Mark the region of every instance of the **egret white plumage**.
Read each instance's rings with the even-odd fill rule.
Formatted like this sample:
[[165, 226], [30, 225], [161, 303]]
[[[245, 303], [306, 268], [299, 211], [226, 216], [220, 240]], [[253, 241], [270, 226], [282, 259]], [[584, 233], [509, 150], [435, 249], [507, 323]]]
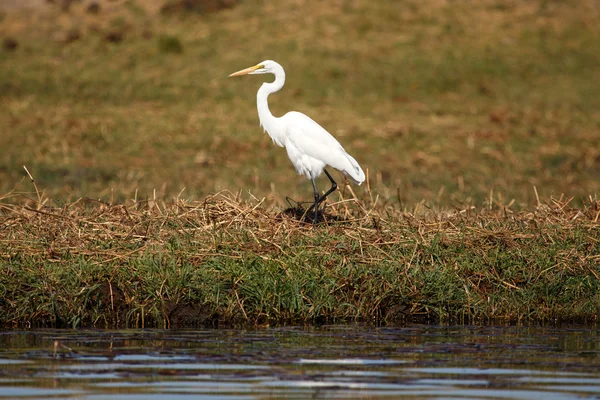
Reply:
[[[312, 182], [315, 202], [306, 212], [310, 212], [314, 207], [314, 216], [313, 223], [317, 222], [319, 205], [331, 193], [337, 188], [337, 184], [325, 167], [330, 166], [338, 170], [359, 186], [365, 179], [365, 174], [357, 162], [330, 133], [309, 117], [299, 112], [291, 111], [280, 117], [273, 116], [269, 109], [267, 96], [278, 91], [285, 85], [285, 73], [283, 67], [275, 61], [267, 60], [256, 65], [231, 74], [230, 77], [251, 74], [272, 74], [276, 77], [274, 82], [264, 82], [257, 93], [257, 106], [260, 124], [269, 135], [275, 144], [281, 147], [285, 147], [289, 158], [299, 174], [304, 175]], [[320, 197], [315, 180], [323, 171], [331, 182], [332, 187]]]

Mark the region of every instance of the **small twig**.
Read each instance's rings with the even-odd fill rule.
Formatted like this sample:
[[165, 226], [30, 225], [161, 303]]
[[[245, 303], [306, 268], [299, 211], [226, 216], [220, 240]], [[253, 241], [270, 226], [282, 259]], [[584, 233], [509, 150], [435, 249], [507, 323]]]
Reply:
[[25, 165], [22, 167], [24, 168], [32, 183], [35, 189], [38, 201], [37, 199], [38, 206], [37, 209], [39, 210], [43, 205], [42, 200], [42, 196], [41, 196], [37, 186], [34, 179], [32, 175]]
[[66, 216], [60, 215], [52, 213], [42, 211], [38, 209], [30, 208], [32, 207], [25, 206], [23, 208], [29, 211], [35, 212], [41, 214], [54, 217], [61, 219], [70, 219]]
[[542, 204], [539, 198], [539, 197], [536, 186], [533, 186], [533, 187], [535, 194], [537, 202], [537, 207], [540, 207]]
[[110, 280], [108, 282], [109, 284], [110, 294], [111, 305], [111, 309], [114, 313], [114, 297], [113, 293], [112, 284]]
[[373, 198], [370, 183], [369, 175], [369, 171], [368, 167], [366, 171], [366, 175], [367, 193], [369, 194], [371, 202], [372, 205], [373, 203]]

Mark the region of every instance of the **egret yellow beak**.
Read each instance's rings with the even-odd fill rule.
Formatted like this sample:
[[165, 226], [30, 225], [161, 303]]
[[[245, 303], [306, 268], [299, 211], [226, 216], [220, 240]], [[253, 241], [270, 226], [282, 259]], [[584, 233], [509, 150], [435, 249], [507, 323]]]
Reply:
[[246, 75], [262, 67], [262, 65], [260, 64], [258, 65], [241, 70], [233, 73], [228, 76], [230, 77]]

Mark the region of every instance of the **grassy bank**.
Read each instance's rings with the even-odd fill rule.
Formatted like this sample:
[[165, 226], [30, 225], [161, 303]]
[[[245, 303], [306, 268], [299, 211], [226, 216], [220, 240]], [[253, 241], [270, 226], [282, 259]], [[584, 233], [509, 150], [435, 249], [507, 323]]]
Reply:
[[[219, 323], [267, 324], [341, 321], [394, 322], [409, 318], [467, 321], [541, 321], [597, 318], [600, 305], [599, 277], [600, 109], [600, 11], [596, 0], [565, 1], [417, 1], [242, 1], [220, 12], [159, 11], [168, 0], [114, 0], [89, 8], [89, 2], [73, 2], [68, 10], [46, 1], [40, 8], [0, 10], [0, 193], [10, 193], [0, 201], [0, 322], [7, 324], [50, 324], [62, 326], [184, 326]], [[366, 185], [346, 187], [331, 198], [328, 225], [306, 226], [284, 213], [287, 196], [303, 200], [313, 197], [310, 183], [295, 173], [286, 156], [259, 128], [254, 97], [263, 77], [226, 78], [228, 74], [266, 59], [278, 60], [287, 70], [286, 88], [269, 99], [275, 116], [293, 109], [308, 114], [337, 137], [368, 174]], [[35, 190], [22, 166], [26, 166], [43, 192], [15, 195]], [[229, 190], [237, 195], [210, 195]]]
[[180, 327], [203, 325], [305, 323], [357, 321], [372, 323], [399, 323], [416, 318], [421, 320], [465, 322], [532, 322], [597, 320], [600, 310], [600, 203], [594, 201], [579, 209], [572, 209], [566, 201], [552, 200], [530, 211], [514, 212], [505, 206], [437, 212], [421, 208], [406, 213], [384, 208], [367, 208], [353, 202], [339, 202], [328, 207], [329, 224], [314, 226], [305, 224], [284, 213], [266, 209], [263, 202], [246, 203], [229, 194], [219, 194], [198, 202], [142, 202], [113, 205], [84, 200], [61, 207], [5, 206], [1, 215], [0, 267], [0, 322], [11, 325]]

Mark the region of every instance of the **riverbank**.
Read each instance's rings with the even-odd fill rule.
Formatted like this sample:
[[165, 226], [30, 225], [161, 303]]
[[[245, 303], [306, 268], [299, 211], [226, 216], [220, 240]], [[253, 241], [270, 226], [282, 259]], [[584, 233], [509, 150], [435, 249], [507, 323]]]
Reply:
[[308, 225], [259, 201], [244, 201], [231, 194], [221, 193], [197, 202], [175, 200], [171, 202], [149, 201], [111, 204], [83, 199], [60, 207], [44, 206], [37, 202], [2, 204], [0, 251], [0, 323], [10, 326], [107, 327], [186, 327], [208, 325], [267, 325], [291, 323], [313, 324], [357, 321], [372, 324], [400, 323], [415, 319], [446, 322], [532, 322], [596, 320], [600, 310], [600, 202], [589, 199], [582, 208], [571, 208], [567, 199], [552, 199], [530, 210], [514, 211], [505, 206], [470, 207], [445, 212], [419, 207], [407, 212], [381, 206], [366, 207], [351, 200], [330, 205], [327, 210], [328, 224]]

